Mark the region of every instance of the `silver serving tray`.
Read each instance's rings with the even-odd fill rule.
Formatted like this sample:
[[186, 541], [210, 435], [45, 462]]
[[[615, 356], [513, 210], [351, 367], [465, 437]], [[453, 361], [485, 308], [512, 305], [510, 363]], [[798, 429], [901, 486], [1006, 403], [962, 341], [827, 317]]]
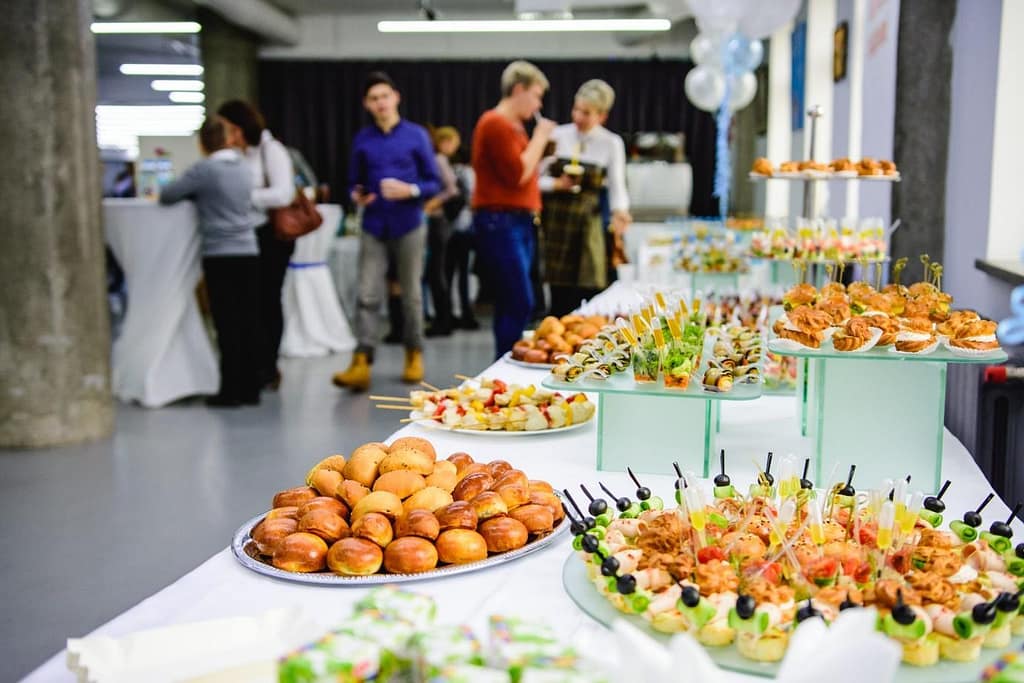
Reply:
[[441, 578], [487, 569], [510, 562], [545, 548], [567, 531], [570, 525], [566, 517], [550, 533], [535, 539], [519, 549], [491, 556], [481, 561], [458, 565], [448, 565], [426, 572], [411, 574], [380, 573], [367, 576], [341, 576], [330, 572], [302, 573], [281, 570], [261, 560], [250, 534], [252, 530], [265, 517], [266, 512], [251, 519], [241, 526], [235, 534], [231, 544], [232, 552], [241, 565], [256, 573], [278, 579], [310, 585], [352, 587], [418, 581]]

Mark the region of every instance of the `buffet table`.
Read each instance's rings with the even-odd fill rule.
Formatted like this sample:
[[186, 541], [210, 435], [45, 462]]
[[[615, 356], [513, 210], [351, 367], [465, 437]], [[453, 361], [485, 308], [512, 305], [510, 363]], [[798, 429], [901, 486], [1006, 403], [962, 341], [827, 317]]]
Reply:
[[147, 407], [159, 407], [188, 396], [216, 393], [219, 383], [218, 364], [196, 304], [195, 289], [200, 277], [199, 246], [195, 208], [191, 202], [182, 202], [172, 206], [162, 206], [149, 199], [103, 199], [103, 219], [106, 240], [125, 273], [128, 300], [127, 311], [121, 333], [113, 346], [112, 369], [114, 394], [123, 401], [137, 401]]
[[[259, 576], [241, 567], [226, 548], [173, 584], [97, 629], [94, 633], [115, 637], [159, 626], [238, 615], [256, 615], [275, 607], [300, 606], [326, 629], [339, 623], [368, 589], [332, 588], [298, 585]], [[546, 548], [509, 564], [475, 573], [408, 584], [406, 588], [434, 596], [438, 604], [440, 623], [465, 623], [483, 633], [488, 615], [500, 613], [524, 615], [547, 621], [564, 639], [590, 649], [601, 647], [611, 636], [577, 608], [562, 587], [562, 567], [571, 550], [568, 537]], [[409, 426], [391, 436], [412, 435], [429, 437], [441, 456], [460, 450], [479, 458], [501, 458], [562, 488], [603, 482], [615, 491], [629, 491], [633, 486], [624, 472], [596, 472], [597, 430], [593, 420], [587, 427], [563, 434], [536, 435], [517, 439], [457, 434]], [[765, 397], [753, 402], [723, 402], [719, 445], [729, 452], [730, 474], [745, 486], [755, 475], [755, 461], [762, 462], [767, 451], [795, 454], [802, 459], [811, 452], [811, 443], [799, 435], [793, 398]], [[951, 516], [976, 505], [992, 489], [967, 451], [949, 432], [944, 432], [943, 475], [954, 482], [945, 498]], [[520, 383], [539, 383], [546, 373], [498, 362], [483, 373]], [[28, 681], [70, 681], [74, 678], [66, 671], [63, 652], [56, 655], [29, 676]], [[672, 490], [671, 463], [665, 462], [664, 475], [642, 475], [643, 483], [668, 500]], [[1007, 516], [1007, 507], [996, 498], [986, 510], [986, 520]], [[865, 433], [865, 444], [885, 449], [885, 435]], [[280, 489], [300, 483], [305, 472], [295, 471], [291, 481], [281, 481]], [[764, 680], [727, 672], [723, 680], [736, 681]], [[238, 524], [263, 510], [238, 510]], [[618, 288], [592, 301], [627, 294]], [[310, 464], [325, 454], [309, 453]], [[1017, 521], [1013, 523], [1018, 534], [1024, 527]], [[893, 476], [901, 476], [895, 460]], [[267, 502], [275, 491], [265, 491]]]

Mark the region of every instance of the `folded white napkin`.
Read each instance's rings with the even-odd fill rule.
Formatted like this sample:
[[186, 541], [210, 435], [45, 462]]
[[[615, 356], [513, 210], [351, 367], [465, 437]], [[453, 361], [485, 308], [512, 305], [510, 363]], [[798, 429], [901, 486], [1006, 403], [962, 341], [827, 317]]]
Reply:
[[777, 680], [781, 683], [862, 683], [867, 680], [876, 683], [887, 683], [893, 680], [899, 667], [902, 653], [899, 645], [876, 630], [877, 615], [874, 609], [850, 609], [842, 612], [829, 627], [819, 619], [809, 619], [799, 625], [790, 639], [785, 658], [781, 664]]
[[137, 632], [122, 638], [98, 636], [67, 640], [67, 666], [80, 683], [127, 683], [141, 681], [159, 683], [197, 679], [214, 681], [218, 672], [246, 671], [245, 679], [254, 683], [258, 680], [276, 681], [276, 658], [324, 635], [323, 628], [307, 618], [300, 608], [273, 609], [258, 616], [221, 619], [172, 626]]

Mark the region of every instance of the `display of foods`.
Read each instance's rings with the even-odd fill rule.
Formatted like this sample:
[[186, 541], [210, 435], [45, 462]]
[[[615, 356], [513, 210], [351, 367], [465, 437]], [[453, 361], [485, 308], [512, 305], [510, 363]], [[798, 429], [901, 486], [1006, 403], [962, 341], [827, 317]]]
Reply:
[[389, 586], [374, 589], [357, 603], [353, 612], [342, 625], [319, 640], [281, 658], [277, 664], [278, 683], [383, 683], [405, 681], [416, 683], [543, 683], [547, 681], [565, 681], [571, 683], [607, 683], [608, 676], [582, 657], [576, 650], [561, 642], [548, 626], [517, 618], [496, 615], [489, 618], [489, 639], [481, 641], [469, 627], [435, 623], [437, 608], [432, 598]]
[[748, 257], [762, 259], [847, 263], [863, 261], [874, 262], [886, 260], [888, 249], [883, 224], [880, 219], [863, 219], [857, 223], [845, 222], [840, 226], [834, 219], [821, 219], [806, 222], [800, 219], [794, 229], [774, 220], [769, 229], [752, 233], [748, 251]]
[[410, 410], [410, 420], [420, 424], [429, 423], [453, 430], [521, 432], [534, 432], [552, 429], [561, 429], [589, 421], [595, 414], [595, 405], [582, 393], [567, 396], [532, 385], [509, 384], [499, 379], [483, 377], [477, 379], [466, 379], [459, 386], [435, 391], [415, 390], [411, 392], [406, 404], [398, 404], [403, 398], [371, 395], [371, 399], [390, 401], [389, 405], [378, 405], [379, 409]]
[[715, 340], [712, 350], [713, 357], [703, 376], [702, 385], [705, 390], [723, 392], [731, 390], [735, 382], [750, 383], [758, 383], [761, 379], [761, 365], [762, 357], [761, 334], [749, 328], [736, 325], [715, 329]]
[[587, 379], [606, 379], [613, 374], [626, 371], [631, 367], [631, 347], [619, 327], [609, 325], [602, 329], [595, 338], [584, 342], [577, 351], [570, 356], [561, 358], [552, 371], [556, 377], [571, 382]]
[[478, 562], [492, 555], [516, 550], [553, 532], [565, 517], [561, 503], [547, 482], [529, 479], [525, 473], [503, 460], [476, 462], [468, 453], [456, 453], [438, 461], [433, 444], [422, 438], [402, 437], [390, 444], [367, 443], [354, 450], [348, 458], [335, 454], [316, 464], [308, 473], [305, 486], [279, 491], [273, 498], [271, 511], [249, 532], [260, 560], [284, 571], [302, 573], [329, 571], [342, 576], [367, 576], [379, 573], [408, 574], [427, 572], [439, 566]]
[[895, 164], [891, 161], [866, 157], [855, 163], [848, 158], [838, 158], [827, 164], [811, 160], [781, 162], [777, 170], [768, 158], [760, 157], [755, 159], [751, 168], [751, 174], [755, 176], [772, 177], [778, 174], [785, 176], [801, 175], [812, 178], [827, 177], [833, 175], [841, 177], [873, 176], [891, 178], [899, 178], [899, 173]]
[[1018, 505], [1009, 518], [983, 525], [982, 513], [993, 495], [943, 528], [947, 483], [935, 496], [911, 491], [908, 479], [887, 480], [876, 490], [859, 492], [853, 487], [854, 467], [847, 478], [826, 490], [816, 490], [793, 457], [783, 458], [772, 476], [771, 459], [744, 496], [726, 473], [724, 451], [720, 473], [714, 478], [711, 498], [705, 497], [705, 484], [691, 473], [678, 473], [675, 507], [668, 508], [637, 480], [636, 502], [620, 497], [611, 505], [582, 488], [590, 503], [584, 511], [567, 490], [573, 545], [595, 588], [622, 612], [642, 615], [652, 629], [666, 633], [688, 632], [710, 649], [734, 645], [740, 655], [753, 661], [774, 662], [782, 660], [793, 628], [805, 619], [822, 619], [827, 625], [844, 609], [872, 606], [878, 613], [878, 629], [902, 646], [904, 663], [921, 667], [932, 666], [941, 659], [961, 662], [977, 660], [983, 648], [1006, 648], [1013, 634], [1024, 634], [1021, 597], [1024, 593], [1024, 543], [1013, 548], [1011, 522], [1022, 507]]
[[596, 336], [601, 329], [610, 323], [606, 317], [598, 315], [586, 316], [571, 314], [558, 318], [551, 316], [545, 317], [534, 332], [515, 344], [511, 353], [512, 358], [521, 362], [541, 364], [555, 364], [559, 358], [576, 352], [584, 342]]
[[732, 241], [726, 240], [716, 240], [707, 242], [681, 243], [676, 262], [678, 269], [690, 273], [746, 273], [749, 268], [742, 249]]
[[829, 282], [819, 290], [809, 283], [800, 283], [786, 292], [783, 299], [786, 312], [773, 323], [772, 330], [779, 339], [810, 349], [820, 349], [828, 339], [835, 351], [852, 352], [887, 346], [895, 353], [926, 354], [933, 352], [941, 342], [952, 352], [967, 355], [989, 353], [1000, 349], [995, 322], [984, 320], [973, 310], [952, 310], [952, 296], [941, 290], [942, 267], [923, 256], [927, 278], [908, 287], [900, 284], [900, 276], [906, 265], [906, 259], [900, 259], [893, 267], [894, 282], [879, 289], [867, 282], [859, 281], [846, 286], [837, 282]]

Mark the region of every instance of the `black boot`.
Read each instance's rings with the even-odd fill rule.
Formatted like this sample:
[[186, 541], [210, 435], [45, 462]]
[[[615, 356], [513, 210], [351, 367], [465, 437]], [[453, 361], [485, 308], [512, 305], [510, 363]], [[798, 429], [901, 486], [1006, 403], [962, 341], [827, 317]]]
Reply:
[[403, 338], [404, 318], [403, 313], [402, 300], [400, 296], [389, 296], [388, 301], [389, 332], [383, 341], [386, 344], [399, 344], [403, 342]]

